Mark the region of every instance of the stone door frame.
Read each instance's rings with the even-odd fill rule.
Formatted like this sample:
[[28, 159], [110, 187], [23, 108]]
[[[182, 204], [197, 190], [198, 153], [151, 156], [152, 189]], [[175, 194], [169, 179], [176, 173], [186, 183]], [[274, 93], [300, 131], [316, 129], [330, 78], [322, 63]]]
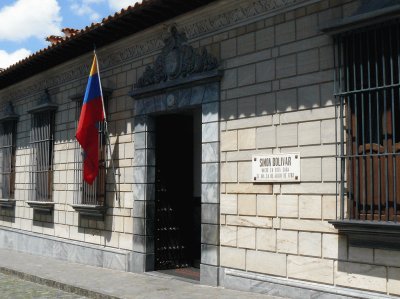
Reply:
[[155, 93], [139, 96], [135, 94], [134, 143], [135, 154], [134, 159], [134, 177], [133, 196], [134, 200], [133, 211], [134, 224], [133, 249], [131, 264], [131, 271], [140, 273], [154, 270], [154, 235], [155, 201], [155, 116], [171, 112], [178, 113], [185, 110], [196, 108], [201, 108], [202, 129], [201, 148], [202, 153], [201, 164], [201, 250], [200, 283], [211, 285], [218, 285], [219, 249], [219, 224], [220, 198], [219, 186], [220, 180], [219, 176], [220, 130], [219, 126], [220, 110], [220, 76], [218, 72], [213, 72], [213, 76], [208, 76], [208, 82], [201, 81], [197, 83], [193, 82], [172, 88], [162, 89]]

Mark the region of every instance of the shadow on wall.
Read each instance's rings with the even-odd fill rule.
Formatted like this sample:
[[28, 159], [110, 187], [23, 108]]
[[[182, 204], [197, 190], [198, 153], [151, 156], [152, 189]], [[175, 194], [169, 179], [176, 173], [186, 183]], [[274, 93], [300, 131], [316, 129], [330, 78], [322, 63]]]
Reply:
[[[272, 91], [269, 83], [264, 84], [260, 88], [267, 90], [259, 94], [223, 100], [221, 102], [221, 120], [225, 121], [251, 117], [257, 117], [261, 116], [295, 112], [308, 110], [311, 114], [314, 109], [317, 109], [334, 105], [333, 88], [333, 83], [331, 79], [329, 81], [314, 85], [283, 90]], [[227, 89], [226, 93], [231, 92]]]
[[[113, 226], [113, 219], [112, 215], [109, 215], [108, 210], [117, 207], [121, 207], [121, 203], [119, 191], [118, 187], [120, 175], [119, 174], [119, 136], [117, 135], [115, 142], [114, 147], [107, 147], [107, 153], [110, 149], [112, 150], [110, 154], [114, 162], [114, 169], [112, 168], [111, 163], [106, 169], [106, 197], [105, 195], [106, 205], [107, 209], [103, 219], [93, 218], [88, 217], [79, 215], [78, 228], [78, 232], [83, 233], [90, 233], [94, 237], [98, 237], [105, 236], [105, 242], [107, 243], [111, 242]], [[116, 175], [113, 174], [115, 168]]]
[[15, 223], [15, 207], [8, 208], [0, 207], [0, 219], [1, 221], [5, 221], [9, 223]]
[[[111, 160], [106, 170], [107, 193], [106, 200], [106, 206], [114, 206], [114, 201], [119, 206], [121, 206], [121, 199], [119, 187], [120, 182], [121, 178], [119, 160], [120, 159], [119, 154], [120, 145], [119, 142], [119, 136], [117, 133], [114, 146], [112, 151], [109, 155], [111, 156]], [[106, 148], [108, 153], [111, 147], [111, 146]]]
[[[386, 293], [386, 282], [388, 274], [387, 275], [388, 270], [386, 266], [399, 266], [392, 263], [387, 264], [389, 260], [392, 261], [390, 255], [394, 253], [393, 251], [375, 248], [361, 247], [350, 246], [347, 237], [344, 235], [339, 235], [338, 240], [338, 253], [337, 270], [335, 276], [335, 280], [336, 284], [341, 285], [370, 290], [382, 291], [383, 289]], [[375, 282], [377, 283], [369, 283], [366, 285], [356, 285], [354, 280], [350, 277], [355, 275], [376, 277], [382, 279]], [[372, 234], [370, 238], [374, 238]]]
[[37, 210], [33, 210], [33, 225], [36, 226], [40, 226], [44, 228], [54, 228], [54, 212], [48, 213], [50, 212], [44, 212]]

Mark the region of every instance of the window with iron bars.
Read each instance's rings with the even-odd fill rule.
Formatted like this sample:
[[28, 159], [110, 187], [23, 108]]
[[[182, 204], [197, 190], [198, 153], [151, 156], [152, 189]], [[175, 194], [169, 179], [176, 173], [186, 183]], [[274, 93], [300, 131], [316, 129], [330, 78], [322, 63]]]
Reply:
[[5, 199], [14, 199], [15, 181], [15, 149], [16, 127], [16, 121], [5, 121], [0, 126], [0, 193], [1, 191], [0, 198]]
[[54, 132], [54, 121], [55, 115], [54, 111], [44, 111], [33, 114], [32, 119], [32, 127], [30, 133], [31, 164], [30, 179], [31, 186], [29, 194], [29, 201], [46, 202], [52, 202], [52, 196], [53, 172], [52, 166], [53, 162]]
[[340, 140], [340, 211], [338, 216], [339, 220], [347, 220], [363, 222], [386, 223], [394, 223], [400, 221], [400, 92], [400, 22], [398, 20], [335, 35], [336, 95], [339, 104]]
[[[92, 185], [87, 184], [83, 179], [83, 152], [81, 146], [75, 138], [74, 163], [74, 197], [73, 199], [74, 205], [104, 206], [105, 200], [106, 178], [106, 143], [105, 126], [104, 122], [100, 122], [99, 125], [99, 173]], [[78, 125], [78, 121], [80, 116], [82, 105], [82, 101], [76, 101], [75, 110], [76, 119], [75, 126], [75, 132]]]

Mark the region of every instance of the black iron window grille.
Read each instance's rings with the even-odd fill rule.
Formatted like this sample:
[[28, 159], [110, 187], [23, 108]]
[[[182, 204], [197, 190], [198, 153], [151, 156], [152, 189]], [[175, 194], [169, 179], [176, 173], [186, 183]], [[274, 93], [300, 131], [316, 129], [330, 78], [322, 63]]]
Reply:
[[0, 194], [0, 198], [5, 199], [14, 199], [15, 181], [15, 149], [16, 127], [16, 121], [9, 121], [3, 122], [0, 126]]
[[29, 201], [46, 202], [52, 202], [53, 168], [52, 170], [53, 160], [54, 134], [54, 129], [55, 113], [52, 111], [44, 111], [33, 114], [32, 121], [32, 127], [30, 133], [31, 162], [30, 179], [31, 186], [29, 194]]
[[[83, 179], [83, 151], [76, 138], [74, 143], [75, 147], [74, 154], [74, 195], [73, 199], [74, 205], [104, 206], [106, 190], [106, 146], [105, 123], [101, 121], [98, 126], [99, 128], [99, 173], [92, 185], [87, 184]], [[76, 101], [75, 110], [76, 119], [75, 124], [75, 132], [78, 125], [78, 122], [81, 111], [82, 105], [81, 101]]]
[[400, 22], [396, 20], [390, 22], [339, 34], [335, 36], [335, 94], [337, 101], [339, 114], [340, 132], [339, 160], [340, 164], [339, 178], [340, 186], [340, 210], [338, 214], [338, 220], [351, 220], [367, 222], [379, 222], [394, 223], [400, 221], [400, 88]]

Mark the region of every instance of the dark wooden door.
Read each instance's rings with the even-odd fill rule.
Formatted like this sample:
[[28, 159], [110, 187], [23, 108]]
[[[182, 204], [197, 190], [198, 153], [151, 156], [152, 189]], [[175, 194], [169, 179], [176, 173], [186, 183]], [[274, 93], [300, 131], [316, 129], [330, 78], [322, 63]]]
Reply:
[[156, 193], [155, 236], [155, 266], [156, 270], [181, 268], [190, 266], [192, 261], [191, 253], [193, 244], [192, 240], [192, 221], [194, 208], [193, 203], [193, 118], [189, 115], [170, 115], [166, 116], [161, 116], [156, 119]]

